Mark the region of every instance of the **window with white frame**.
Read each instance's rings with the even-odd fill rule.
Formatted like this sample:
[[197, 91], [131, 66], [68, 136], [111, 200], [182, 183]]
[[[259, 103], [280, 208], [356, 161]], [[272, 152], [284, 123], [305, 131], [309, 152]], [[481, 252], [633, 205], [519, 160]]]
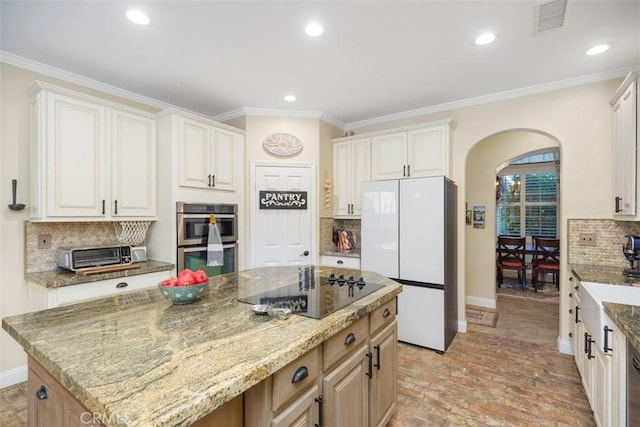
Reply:
[[506, 167], [499, 172], [496, 179], [496, 226], [497, 234], [524, 237], [535, 236], [556, 238], [558, 231], [558, 173], [555, 161], [534, 162], [539, 159], [538, 155], [525, 158]]

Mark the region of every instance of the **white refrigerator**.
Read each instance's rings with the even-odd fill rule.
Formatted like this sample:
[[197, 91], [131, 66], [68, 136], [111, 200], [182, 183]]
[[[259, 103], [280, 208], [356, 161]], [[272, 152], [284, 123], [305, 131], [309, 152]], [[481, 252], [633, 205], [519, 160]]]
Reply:
[[398, 340], [442, 352], [446, 350], [457, 331], [456, 228], [456, 185], [444, 176], [366, 182], [362, 184], [361, 245], [361, 270], [373, 271], [395, 280], [403, 284], [403, 290], [398, 297]]

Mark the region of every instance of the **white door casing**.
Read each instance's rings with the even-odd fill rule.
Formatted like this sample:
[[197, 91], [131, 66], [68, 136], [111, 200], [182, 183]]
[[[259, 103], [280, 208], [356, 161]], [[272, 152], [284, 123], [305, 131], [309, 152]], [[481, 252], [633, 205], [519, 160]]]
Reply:
[[[315, 264], [316, 260], [316, 202], [315, 187], [316, 189], [315, 166], [311, 164], [282, 164], [252, 163], [251, 172], [252, 189], [250, 205], [251, 209], [251, 267]], [[284, 191], [307, 191], [307, 209], [259, 209], [258, 197], [261, 190]], [[308, 255], [303, 254], [308, 250]]]

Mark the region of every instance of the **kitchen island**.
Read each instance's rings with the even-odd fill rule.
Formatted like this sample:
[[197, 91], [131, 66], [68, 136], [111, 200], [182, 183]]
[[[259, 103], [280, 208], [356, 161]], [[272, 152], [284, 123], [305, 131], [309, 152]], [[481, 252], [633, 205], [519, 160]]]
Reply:
[[[267, 267], [212, 277], [207, 291], [198, 302], [182, 306], [174, 305], [163, 297], [157, 288], [2, 319], [3, 328], [22, 345], [37, 368], [41, 367], [92, 414], [97, 414], [100, 422], [106, 425], [141, 426], [184, 426], [193, 424], [272, 376], [292, 362], [305, 355], [383, 306], [390, 306], [401, 289], [400, 284], [374, 273], [316, 267], [316, 275], [326, 275], [333, 271], [363, 277], [366, 282], [380, 284], [382, 288], [320, 319], [292, 315], [286, 320], [253, 314], [248, 304], [240, 303], [238, 299], [298, 282], [297, 267]], [[389, 310], [385, 308], [384, 317], [389, 316]]]

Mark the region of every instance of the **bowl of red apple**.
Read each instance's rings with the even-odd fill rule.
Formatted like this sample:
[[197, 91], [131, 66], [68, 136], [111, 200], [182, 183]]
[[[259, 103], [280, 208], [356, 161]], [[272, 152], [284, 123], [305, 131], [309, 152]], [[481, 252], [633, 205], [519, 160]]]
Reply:
[[185, 269], [179, 273], [177, 277], [170, 277], [159, 283], [158, 286], [163, 295], [170, 300], [176, 305], [190, 304], [198, 300], [205, 291], [209, 283], [209, 276], [202, 270], [193, 271], [189, 269]]

